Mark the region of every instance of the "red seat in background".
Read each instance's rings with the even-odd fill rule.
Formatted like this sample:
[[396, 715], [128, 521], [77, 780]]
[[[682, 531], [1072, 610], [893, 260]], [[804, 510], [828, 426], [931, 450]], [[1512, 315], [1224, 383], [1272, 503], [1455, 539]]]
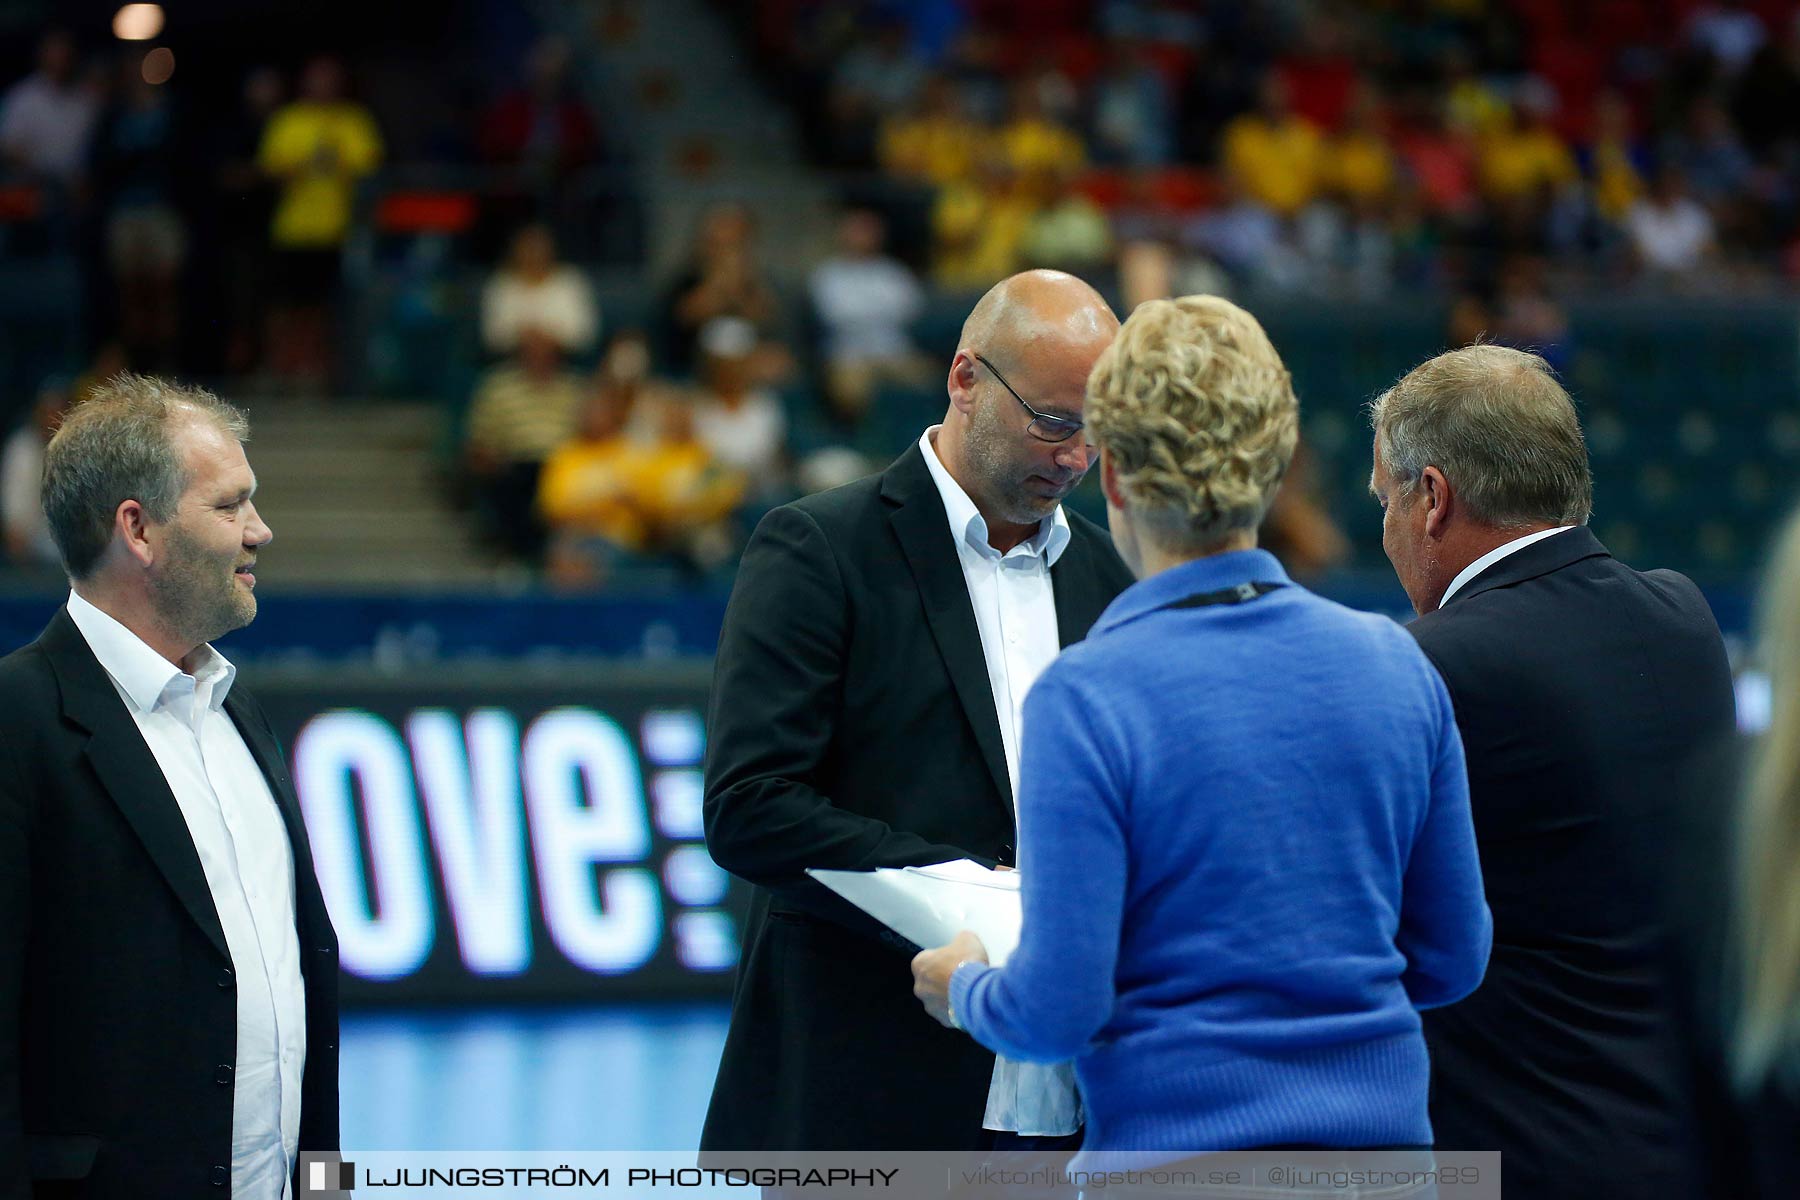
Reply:
[[374, 225], [379, 232], [397, 234], [420, 234], [427, 233], [464, 234], [474, 225], [478, 210], [477, 200], [471, 193], [456, 191], [417, 191], [393, 191], [379, 199], [374, 215]]
[[0, 185], [0, 223], [28, 222], [36, 219], [41, 215], [43, 207], [43, 194], [35, 184], [16, 183]]

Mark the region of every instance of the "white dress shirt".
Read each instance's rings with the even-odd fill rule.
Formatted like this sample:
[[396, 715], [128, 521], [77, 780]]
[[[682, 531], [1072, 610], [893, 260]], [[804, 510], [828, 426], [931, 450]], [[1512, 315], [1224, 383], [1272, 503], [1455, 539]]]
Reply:
[[222, 704], [235, 678], [235, 666], [207, 645], [192, 654], [192, 675], [170, 663], [115, 619], [71, 591], [67, 607], [72, 619], [110, 678], [163, 773], [193, 840], [230, 953], [237, 986], [238, 1018], [233, 1084], [232, 1196], [238, 1200], [274, 1200], [291, 1197], [291, 1176], [298, 1145], [301, 1087], [306, 1048], [305, 999], [296, 925], [294, 864], [286, 830], [262, 772]]
[[[1006, 764], [1018, 814], [1019, 751], [1024, 699], [1032, 683], [1061, 650], [1050, 571], [1073, 536], [1060, 505], [1031, 538], [1003, 554], [988, 544], [988, 525], [976, 506], [939, 460], [932, 442], [941, 426], [932, 426], [921, 438], [919, 446], [943, 501], [980, 635], [985, 663], [1001, 731]], [[1031, 1136], [1061, 1136], [1075, 1133], [1082, 1124], [1082, 1111], [1071, 1064], [1018, 1063], [998, 1057], [983, 1126]]]
[[1562, 526], [1528, 534], [1499, 546], [1478, 558], [1467, 566], [1455, 577], [1438, 602], [1438, 608], [1444, 607], [1459, 590], [1488, 568], [1506, 557], [1535, 543], [1575, 526]]

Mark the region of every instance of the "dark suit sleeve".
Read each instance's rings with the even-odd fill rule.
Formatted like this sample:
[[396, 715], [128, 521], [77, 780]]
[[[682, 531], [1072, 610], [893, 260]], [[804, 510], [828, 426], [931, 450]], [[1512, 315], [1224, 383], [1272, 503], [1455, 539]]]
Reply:
[[804, 868], [858, 869], [935, 863], [968, 856], [961, 848], [938, 844], [836, 806], [820, 789], [821, 770], [836, 738], [850, 636], [849, 598], [836, 558], [813, 516], [788, 506], [771, 511], [758, 526], [743, 555], [721, 633], [710, 701], [704, 811], [708, 849], [721, 867], [753, 883], [778, 890], [809, 890]]
[[1415, 1009], [1424, 1009], [1452, 1003], [1474, 991], [1483, 978], [1491, 948], [1493, 925], [1484, 894], [1473, 823], [1463, 747], [1448, 692], [1434, 671], [1431, 683], [1438, 708], [1439, 738], [1432, 774], [1429, 809], [1413, 845], [1404, 876], [1402, 911], [1396, 943], [1408, 962], [1401, 981]]
[[31, 1189], [27, 1175], [21, 1092], [21, 1032], [24, 962], [29, 921], [29, 799], [16, 753], [16, 732], [0, 732], [0, 1200], [29, 1200]]

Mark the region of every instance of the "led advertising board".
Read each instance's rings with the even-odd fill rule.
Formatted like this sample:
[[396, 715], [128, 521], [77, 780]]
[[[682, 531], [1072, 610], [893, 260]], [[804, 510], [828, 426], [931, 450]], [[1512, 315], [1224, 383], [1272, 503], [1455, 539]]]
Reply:
[[418, 670], [396, 677], [263, 669], [248, 679], [287, 750], [322, 889], [339, 936], [346, 1000], [441, 1001], [723, 995], [737, 959], [739, 895], [705, 850], [701, 807], [706, 667], [588, 667]]

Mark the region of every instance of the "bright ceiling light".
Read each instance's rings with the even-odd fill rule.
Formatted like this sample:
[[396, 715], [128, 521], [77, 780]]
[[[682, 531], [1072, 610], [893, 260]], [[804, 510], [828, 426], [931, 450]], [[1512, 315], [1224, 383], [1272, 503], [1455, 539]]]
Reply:
[[142, 41], [154, 39], [163, 31], [165, 15], [161, 5], [150, 3], [133, 3], [120, 7], [113, 20], [113, 31], [120, 40]]

